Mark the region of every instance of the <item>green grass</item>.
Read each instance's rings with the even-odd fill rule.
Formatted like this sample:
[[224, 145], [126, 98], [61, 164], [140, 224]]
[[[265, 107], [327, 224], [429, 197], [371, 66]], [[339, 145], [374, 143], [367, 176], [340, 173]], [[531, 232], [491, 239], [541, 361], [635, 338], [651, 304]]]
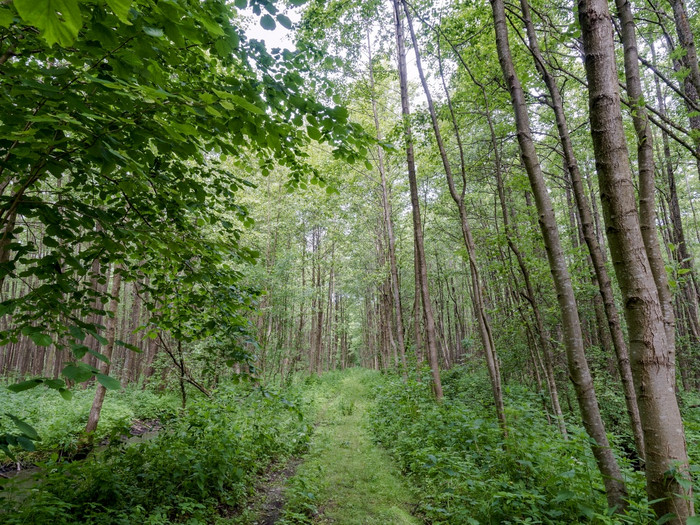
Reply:
[[416, 524], [421, 522], [409, 513], [416, 497], [401, 479], [400, 474], [385, 451], [372, 442], [367, 427], [366, 411], [370, 402], [368, 398], [374, 373], [366, 371], [354, 370], [343, 374], [327, 374], [319, 382], [318, 386], [313, 390], [317, 407], [317, 425], [310, 450], [294, 477], [289, 480], [286, 496], [287, 500], [283, 523], [337, 523], [347, 525], [363, 525]]

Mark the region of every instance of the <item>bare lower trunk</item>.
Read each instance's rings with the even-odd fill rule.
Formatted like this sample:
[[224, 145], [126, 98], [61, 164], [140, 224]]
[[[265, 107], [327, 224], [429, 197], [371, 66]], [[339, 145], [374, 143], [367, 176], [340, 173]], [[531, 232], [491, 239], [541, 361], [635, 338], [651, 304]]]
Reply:
[[546, 187], [532, 137], [527, 108], [522, 87], [515, 71], [510, 51], [503, 0], [492, 0], [498, 54], [504, 77], [510, 93], [516, 121], [517, 135], [523, 162], [527, 171], [539, 216], [539, 221], [556, 290], [561, 313], [570, 376], [575, 389], [585, 429], [595, 442], [592, 449], [605, 486], [608, 504], [619, 511], [626, 507], [627, 492], [619, 467], [610, 447], [600, 413], [584, 350], [581, 327], [576, 301], [560, 240], [551, 200]]
[[12, 232], [15, 228], [16, 218], [16, 211], [15, 211], [9, 215], [1, 231], [0, 242], [0, 290], [4, 283], [7, 272], [9, 269], [3, 268], [10, 260], [10, 256], [11, 252], [10, 247], [13, 237]]
[[420, 214], [420, 207], [417, 184], [411, 129], [408, 120], [410, 116], [408, 86], [403, 30], [399, 0], [393, 0], [394, 9], [400, 86], [401, 92], [402, 114], [404, 121], [404, 132], [406, 143], [406, 150], [408, 174], [410, 190], [416, 253], [416, 264], [421, 269], [420, 281], [423, 309], [425, 318], [428, 353], [433, 379], [434, 392], [437, 400], [441, 400], [443, 396], [440, 374], [435, 329], [435, 324], [430, 297], [427, 273], [427, 266], [424, 248], [423, 231]]
[[559, 136], [572, 185], [577, 208], [579, 212], [582, 233], [588, 249], [594, 270], [617, 360], [618, 367], [625, 397], [627, 412], [639, 456], [644, 459], [644, 442], [627, 347], [615, 302], [611, 281], [608, 274], [602, 252], [595, 234], [593, 220], [588, 199], [585, 192], [564, 112], [564, 106], [560, 92], [555, 79], [546, 68], [544, 59], [540, 51], [534, 27], [530, 19], [528, 0], [520, 0], [528, 35], [530, 49], [534, 57], [536, 66], [546, 85], [550, 94]]
[[[110, 361], [114, 349], [117, 323], [117, 310], [119, 302], [119, 296], [121, 285], [121, 274], [116, 267], [113, 273], [112, 288], [111, 293], [112, 297], [109, 308], [113, 315], [108, 320], [108, 325], [106, 333], [107, 344], [103, 353], [103, 355]], [[102, 384], [98, 384], [86, 427], [86, 434], [92, 434], [97, 428], [106, 392], [106, 388]], [[107, 375], [110, 373], [111, 365], [109, 361], [101, 364], [101, 373]]]
[[675, 395], [675, 359], [673, 343], [669, 339], [668, 325], [648, 256], [638, 214], [621, 112], [611, 19], [606, 0], [579, 0], [579, 15], [582, 32], [588, 83], [591, 127], [603, 211], [613, 264], [621, 288], [629, 331], [633, 373], [645, 441], [647, 490], [658, 517], [669, 513], [676, 516], [672, 522], [682, 525], [693, 511], [686, 498], [687, 491], [667, 472], [680, 466], [681, 476], [687, 468], [687, 455], [682, 422]]

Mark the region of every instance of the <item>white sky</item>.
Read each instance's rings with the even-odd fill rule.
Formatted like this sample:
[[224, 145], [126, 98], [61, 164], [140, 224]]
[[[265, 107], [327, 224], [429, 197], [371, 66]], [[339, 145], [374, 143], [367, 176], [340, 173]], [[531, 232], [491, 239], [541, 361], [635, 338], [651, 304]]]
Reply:
[[[244, 26], [246, 36], [250, 39], [255, 39], [264, 41], [268, 50], [277, 47], [291, 50], [295, 50], [293, 39], [293, 31], [287, 29], [278, 23], [273, 31], [266, 30], [262, 28], [259, 21], [261, 17], [253, 14], [252, 10], [248, 9], [244, 12], [248, 22]], [[280, 10], [280, 13], [284, 14], [295, 24], [301, 19], [301, 8], [292, 8]]]
[[[246, 9], [244, 13], [245, 19], [244, 28], [246, 36], [250, 39], [255, 39], [264, 41], [268, 51], [277, 47], [292, 50], [296, 49], [293, 41], [294, 31], [285, 28], [277, 22], [275, 29], [271, 31], [263, 29], [260, 24], [260, 16], [254, 15], [251, 9]], [[416, 66], [415, 54], [410, 46], [410, 36], [406, 30], [407, 47], [406, 51], [407, 73], [409, 82], [420, 85], [419, 75]], [[433, 97], [436, 101], [443, 98], [442, 87], [435, 79], [430, 77], [427, 65], [424, 61], [423, 67], [427, 74]], [[279, 11], [280, 14], [284, 14], [295, 24], [300, 21], [304, 6], [296, 7], [291, 6]], [[412, 109], [425, 103], [424, 94], [421, 88], [414, 92], [411, 104]], [[262, 14], [267, 14], [264, 10]]]

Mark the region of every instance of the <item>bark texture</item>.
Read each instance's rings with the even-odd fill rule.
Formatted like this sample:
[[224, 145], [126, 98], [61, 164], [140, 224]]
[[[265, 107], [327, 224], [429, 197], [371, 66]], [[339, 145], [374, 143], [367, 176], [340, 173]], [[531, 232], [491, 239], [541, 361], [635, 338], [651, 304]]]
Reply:
[[543, 236], [549, 264], [556, 290], [562, 318], [563, 332], [570, 377], [573, 382], [585, 429], [595, 443], [592, 450], [604, 482], [609, 506], [619, 511], [626, 507], [627, 492], [619, 467], [610, 447], [600, 413], [584, 349], [583, 336], [575, 296], [562, 247], [551, 201], [544, 179], [532, 136], [524, 93], [513, 64], [508, 38], [507, 25], [503, 0], [491, 0], [495, 26], [496, 42], [500, 65], [510, 94], [515, 116], [517, 135], [523, 163], [527, 172], [539, 217], [539, 223]]
[[684, 523], [693, 510], [683, 496], [687, 493], [675, 479], [664, 474], [679, 465], [682, 471], [687, 468], [687, 455], [682, 423], [675, 395], [675, 359], [673, 343], [669, 341], [665, 317], [648, 257], [637, 210], [628, 152], [623, 126], [611, 19], [606, 0], [579, 0], [579, 11], [589, 92], [590, 119], [603, 212], [613, 265], [621, 288], [629, 331], [632, 367], [645, 441], [647, 490], [658, 517], [670, 513], [676, 516], [673, 523]]
[[547, 68], [539, 47], [527, 0], [521, 0], [521, 6], [527, 31], [529, 46], [534, 58], [536, 67], [546, 85], [551, 97], [551, 103], [564, 156], [574, 192], [574, 196], [581, 223], [581, 230], [591, 258], [611, 337], [617, 360], [618, 368], [623, 388], [628, 416], [638, 452], [642, 459], [644, 456], [644, 441], [632, 376], [628, 350], [614, 298], [611, 280], [608, 274], [603, 254], [595, 234], [593, 220], [588, 199], [585, 192], [577, 159], [574, 150], [565, 114], [563, 101], [556, 80]]

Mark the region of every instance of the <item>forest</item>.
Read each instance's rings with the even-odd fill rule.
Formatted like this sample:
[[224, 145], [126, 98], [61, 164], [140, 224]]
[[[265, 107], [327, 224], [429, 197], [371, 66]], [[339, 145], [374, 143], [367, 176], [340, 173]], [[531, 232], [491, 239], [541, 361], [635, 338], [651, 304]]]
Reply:
[[321, 0], [1, 0], [0, 5], [0, 522], [9, 525], [537, 524], [700, 524], [700, 286], [700, 75], [700, 4], [680, 0]]

